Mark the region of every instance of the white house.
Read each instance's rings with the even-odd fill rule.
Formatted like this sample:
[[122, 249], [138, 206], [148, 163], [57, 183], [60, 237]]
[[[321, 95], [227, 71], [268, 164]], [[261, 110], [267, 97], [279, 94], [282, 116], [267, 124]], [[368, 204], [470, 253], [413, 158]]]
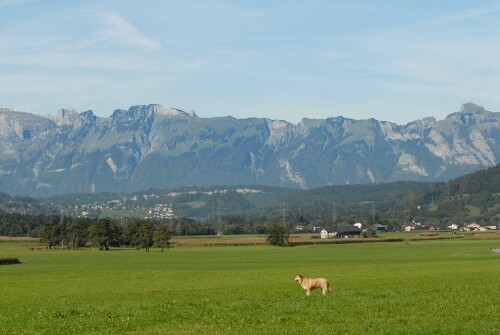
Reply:
[[362, 228], [362, 223], [358, 223], [360, 222], [356, 223], [353, 225], [357, 227], [360, 229]]
[[458, 230], [458, 225], [454, 224], [451, 225], [446, 227], [449, 229], [454, 230]]

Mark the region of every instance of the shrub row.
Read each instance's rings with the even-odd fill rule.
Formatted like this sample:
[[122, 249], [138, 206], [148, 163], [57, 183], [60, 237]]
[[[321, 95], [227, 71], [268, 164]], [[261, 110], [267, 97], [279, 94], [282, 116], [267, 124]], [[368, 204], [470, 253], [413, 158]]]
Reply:
[[0, 258], [0, 265], [16, 264], [20, 264], [21, 263], [18, 258]]

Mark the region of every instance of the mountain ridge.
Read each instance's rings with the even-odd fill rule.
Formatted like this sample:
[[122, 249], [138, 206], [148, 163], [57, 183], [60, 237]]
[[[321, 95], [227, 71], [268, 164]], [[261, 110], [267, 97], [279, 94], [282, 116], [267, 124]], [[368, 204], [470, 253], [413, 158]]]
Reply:
[[256, 184], [302, 188], [306, 189], [328, 185], [373, 183], [403, 180], [430, 181], [444, 181], [479, 169], [497, 164], [500, 160], [500, 114], [491, 112], [472, 103], [466, 103], [456, 112], [441, 120], [427, 117], [402, 125], [374, 119], [355, 120], [339, 116], [322, 119], [304, 118], [296, 125], [284, 121], [261, 118], [237, 119], [233, 117], [200, 118], [193, 111], [187, 112], [173, 108], [168, 109], [158, 104], [133, 106], [126, 110], [116, 109], [109, 118], [96, 117], [91, 110], [80, 113], [73, 110], [61, 110], [55, 116], [47, 117], [0, 108], [0, 189], [5, 192], [22, 195], [43, 196], [81, 192], [130, 192], [153, 187], [170, 187], [224, 185], [252, 185]]

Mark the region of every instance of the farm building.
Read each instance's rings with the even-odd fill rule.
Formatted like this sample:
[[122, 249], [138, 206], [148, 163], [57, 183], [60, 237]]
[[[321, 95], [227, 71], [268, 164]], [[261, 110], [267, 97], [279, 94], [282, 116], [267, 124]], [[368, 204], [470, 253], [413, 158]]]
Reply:
[[322, 229], [320, 233], [321, 239], [333, 238], [336, 237], [337, 232], [329, 233], [326, 229]]
[[386, 232], [387, 230], [387, 226], [385, 225], [375, 224], [371, 227], [377, 232]]
[[468, 225], [467, 224], [466, 228], [471, 231], [479, 230], [480, 227], [481, 229], [481, 226], [480, 225], [476, 223], [473, 223]]
[[355, 226], [341, 226], [343, 227], [338, 227], [335, 232], [337, 237], [341, 237], [345, 238], [352, 237], [356, 237], [360, 235], [361, 233], [361, 229]]

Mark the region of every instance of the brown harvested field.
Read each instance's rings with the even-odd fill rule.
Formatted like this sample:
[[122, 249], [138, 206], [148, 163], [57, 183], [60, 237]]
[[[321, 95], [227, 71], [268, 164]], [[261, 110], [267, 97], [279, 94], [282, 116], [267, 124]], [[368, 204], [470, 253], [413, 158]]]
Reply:
[[[264, 235], [225, 235], [223, 236], [176, 236], [172, 238], [171, 243], [177, 246], [231, 246], [254, 245], [266, 245], [266, 239]], [[338, 243], [342, 243], [341, 239], [331, 239], [323, 240], [311, 234], [298, 234], [296, 235], [291, 235], [290, 242], [293, 244], [317, 244]]]
[[[290, 240], [293, 245], [318, 244], [332, 244], [355, 243], [394, 242], [409, 240], [429, 240], [462, 238], [480, 240], [489, 240], [500, 239], [500, 232], [482, 232], [480, 233], [452, 234], [448, 235], [438, 235], [430, 234], [410, 235], [406, 236], [402, 235], [387, 236], [376, 238], [322, 239], [316, 234], [292, 234]], [[178, 246], [233, 246], [266, 245], [265, 235], [225, 235], [223, 236], [174, 236], [171, 241], [173, 245]], [[0, 236], [0, 243], [14, 242], [15, 243], [22, 243], [26, 246], [31, 247], [40, 245], [40, 239], [29, 237], [18, 237]]]
[[[266, 240], [264, 235], [225, 235], [223, 236], [176, 236], [172, 238], [171, 243], [177, 246], [227, 246], [250, 245], [266, 245]], [[291, 235], [290, 241], [294, 244], [321, 243], [332, 243], [333, 240], [322, 240], [318, 238], [314, 238], [309, 234], [301, 234], [299, 235]]]
[[469, 239], [480, 240], [491, 240], [500, 239], [500, 232], [480, 232], [478, 233], [470, 233], [465, 236], [465, 238]]
[[236, 235], [226, 236], [222, 237], [216, 236], [176, 236], [172, 238], [171, 243], [177, 246], [226, 246], [249, 245], [262, 245], [266, 244], [265, 236], [255, 235], [257, 236], [252, 236], [244, 235], [240, 236]]
[[27, 236], [21, 237], [16, 237], [4, 236], [0, 236], [0, 243], [5, 242], [28, 242], [37, 243], [41, 240], [39, 238], [25, 237]]
[[[412, 241], [425, 240], [453, 239], [464, 238], [460, 235], [429, 235], [417, 236], [413, 235], [407, 236], [401, 236], [374, 238], [355, 238], [343, 239], [339, 238], [327, 239], [322, 239], [316, 234], [292, 234], [290, 240], [291, 244], [295, 245], [318, 244], [333, 244], [356, 243], [396, 242], [407, 240], [414, 240]], [[175, 236], [171, 241], [173, 245], [178, 246], [232, 246], [255, 245], [266, 245], [265, 235], [225, 235], [223, 236]], [[500, 234], [494, 234], [489, 239], [500, 239]]]

